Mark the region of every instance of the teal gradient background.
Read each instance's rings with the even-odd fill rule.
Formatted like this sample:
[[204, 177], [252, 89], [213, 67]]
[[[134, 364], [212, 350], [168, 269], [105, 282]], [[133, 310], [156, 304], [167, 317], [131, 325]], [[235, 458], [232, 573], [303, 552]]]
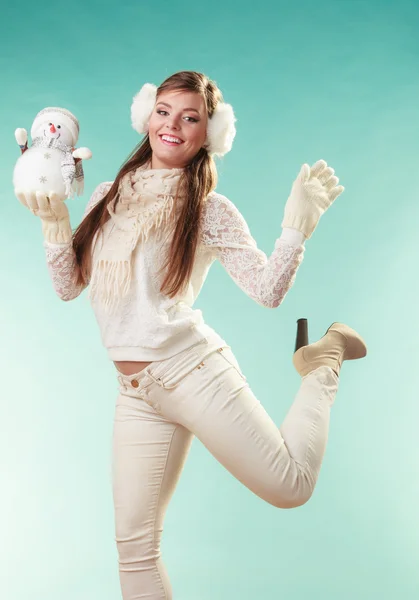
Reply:
[[284, 417], [300, 384], [291, 362], [297, 318], [308, 317], [311, 341], [319, 338], [333, 321], [343, 321], [358, 329], [368, 342], [368, 358], [343, 365], [340, 389], [332, 414], [329, 442], [317, 489], [307, 505], [285, 512], [263, 503], [226, 472], [196, 440], [167, 515], [162, 550], [177, 600], [354, 600], [413, 600], [419, 597], [418, 357], [417, 272], [419, 85], [419, 4], [413, 0], [387, 1], [251, 2], [123, 1], [22, 2], [8, 5], [0, 24], [1, 93], [0, 97], [1, 359], [0, 469], [0, 597], [9, 600], [116, 600], [120, 595], [114, 539], [110, 465], [111, 439], [117, 384], [114, 367], [108, 360], [85, 292], [70, 304], [55, 296], [46, 268], [40, 223], [14, 196], [11, 180], [14, 165], [20, 153], [13, 136], [17, 126], [29, 130], [36, 113], [46, 106], [64, 106], [76, 114], [82, 127], [78, 145], [92, 148], [93, 159], [85, 162], [85, 195], [68, 202], [74, 229], [96, 184], [112, 179], [139, 139], [129, 122], [132, 97], [147, 80], [157, 84], [177, 70], [202, 70], [216, 81], [236, 112], [238, 132], [232, 152], [219, 162], [219, 191], [229, 197], [242, 211], [260, 248], [270, 255], [278, 236], [285, 202], [301, 163], [326, 159], [347, 189], [323, 218], [306, 247], [305, 257], [292, 290], [277, 310], [263, 309], [241, 292], [218, 263], [213, 266], [197, 304], [208, 322], [230, 343], [256, 395], [278, 425]]

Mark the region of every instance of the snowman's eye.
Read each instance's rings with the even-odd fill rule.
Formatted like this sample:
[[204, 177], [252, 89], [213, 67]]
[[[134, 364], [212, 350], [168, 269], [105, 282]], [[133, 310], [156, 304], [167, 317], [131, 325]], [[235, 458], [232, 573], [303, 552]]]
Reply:
[[59, 126], [58, 124], [57, 128], [61, 128], [60, 124]]
[[53, 124], [51, 123], [47, 124], [50, 126]]

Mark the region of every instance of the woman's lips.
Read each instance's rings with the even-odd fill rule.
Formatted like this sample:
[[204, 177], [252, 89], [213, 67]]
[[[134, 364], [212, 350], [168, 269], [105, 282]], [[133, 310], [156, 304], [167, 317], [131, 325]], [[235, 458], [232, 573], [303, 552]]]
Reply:
[[183, 142], [184, 141], [180, 141], [180, 143], [176, 142], [171, 142], [167, 140], [164, 140], [162, 135], [159, 135], [160, 139], [165, 145], [172, 146], [180, 146]]

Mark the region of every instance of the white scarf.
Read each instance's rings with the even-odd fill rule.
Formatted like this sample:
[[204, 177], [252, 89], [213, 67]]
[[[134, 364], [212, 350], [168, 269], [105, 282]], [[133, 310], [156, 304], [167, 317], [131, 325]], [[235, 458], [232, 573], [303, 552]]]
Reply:
[[[169, 223], [172, 213], [179, 182], [183, 169], [151, 169], [149, 163], [128, 173], [121, 179], [116, 196], [107, 206], [113, 225], [93, 267], [89, 293], [89, 298], [93, 300], [100, 298], [106, 311], [112, 312], [120, 300], [128, 294], [131, 284], [133, 252], [140, 240], [146, 241], [151, 231], [155, 229], [159, 237]], [[176, 205], [183, 197], [180, 193], [177, 198]]]

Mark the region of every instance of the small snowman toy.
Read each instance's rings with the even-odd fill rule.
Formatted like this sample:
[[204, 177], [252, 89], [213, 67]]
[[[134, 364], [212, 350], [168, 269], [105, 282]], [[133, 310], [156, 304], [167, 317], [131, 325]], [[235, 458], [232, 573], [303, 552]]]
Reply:
[[92, 158], [92, 152], [86, 147], [75, 149], [79, 134], [79, 123], [75, 116], [69, 111], [63, 108], [55, 107], [48, 107], [40, 111], [36, 116], [31, 129], [32, 145], [28, 149], [28, 137], [26, 129], [21, 128], [15, 129], [15, 138], [21, 150], [21, 154], [16, 163], [13, 174], [14, 191], [17, 196], [32, 193], [40, 192], [48, 196], [55, 193], [55, 198], [62, 201], [75, 195], [82, 196], [84, 189], [84, 175], [82, 165], [82, 159], [88, 159]]

